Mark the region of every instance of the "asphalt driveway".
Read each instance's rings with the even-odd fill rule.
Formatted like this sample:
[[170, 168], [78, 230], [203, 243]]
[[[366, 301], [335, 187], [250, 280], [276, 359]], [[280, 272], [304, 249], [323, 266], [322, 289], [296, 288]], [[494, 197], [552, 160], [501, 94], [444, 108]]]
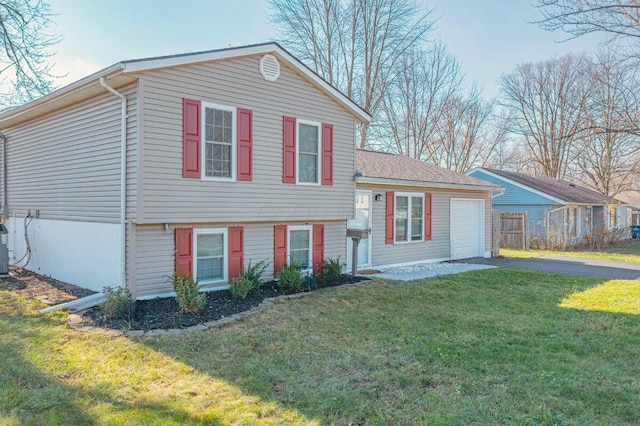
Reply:
[[640, 279], [640, 264], [604, 260], [590, 259], [556, 256], [543, 256], [536, 258], [509, 258], [501, 257], [488, 259], [482, 258], [467, 259], [462, 262], [467, 263], [535, 270], [539, 271], [596, 277], [610, 279], [622, 279], [633, 280]]

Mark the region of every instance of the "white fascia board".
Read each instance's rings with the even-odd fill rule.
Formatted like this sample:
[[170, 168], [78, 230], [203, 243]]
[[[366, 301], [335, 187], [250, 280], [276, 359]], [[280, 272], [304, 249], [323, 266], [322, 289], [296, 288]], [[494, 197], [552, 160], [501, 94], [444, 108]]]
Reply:
[[308, 68], [297, 59], [286, 51], [276, 43], [269, 43], [261, 45], [226, 49], [214, 51], [158, 58], [143, 59], [138, 61], [126, 62], [123, 63], [125, 73], [131, 73], [151, 70], [160, 68], [186, 65], [195, 63], [230, 59], [245, 56], [270, 53], [274, 53], [319, 86], [323, 91], [341, 103], [364, 123], [371, 123], [372, 116], [366, 112], [350, 99]]
[[466, 174], [469, 174], [475, 171], [481, 172], [493, 177], [504, 181], [508, 183], [518, 187], [522, 189], [535, 194], [556, 202], [561, 205], [567, 205], [568, 202], [552, 196], [543, 192], [530, 187], [497, 174], [491, 172], [483, 168], [478, 168], [470, 171]]
[[20, 116], [44, 105], [56, 99], [69, 95], [90, 85], [99, 82], [100, 77], [106, 77], [123, 69], [123, 64], [118, 63], [90, 75], [68, 85], [54, 91], [42, 97], [21, 106], [8, 111], [0, 115], [0, 129], [5, 121], [12, 120]]
[[501, 188], [494, 186], [490, 186], [450, 183], [433, 182], [392, 179], [368, 177], [356, 177], [356, 183], [396, 186], [413, 186], [429, 188], [456, 189], [476, 190], [483, 191], [493, 191]]

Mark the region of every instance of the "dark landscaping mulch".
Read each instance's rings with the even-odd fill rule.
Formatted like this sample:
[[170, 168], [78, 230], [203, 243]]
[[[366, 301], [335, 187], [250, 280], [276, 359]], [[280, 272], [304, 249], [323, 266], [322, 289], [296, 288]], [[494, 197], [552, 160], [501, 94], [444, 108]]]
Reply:
[[37, 299], [50, 306], [87, 296], [96, 292], [89, 290], [23, 269], [14, 267], [9, 267], [9, 276], [0, 278], [0, 289], [6, 289], [21, 294], [30, 299]]
[[[235, 298], [228, 290], [206, 292], [207, 300], [206, 306], [195, 314], [186, 314], [182, 312], [175, 298], [158, 298], [147, 300], [139, 300], [135, 302], [133, 315], [129, 321], [109, 319], [105, 317], [100, 307], [92, 308], [84, 313], [83, 317], [94, 325], [116, 329], [148, 330], [157, 329], [172, 329], [185, 328], [230, 316], [250, 309], [258, 305], [266, 298], [295, 293], [290, 291], [283, 291], [275, 281], [263, 284], [260, 289], [249, 294], [246, 299]], [[353, 277], [349, 275], [343, 275], [341, 280], [330, 287], [363, 281], [369, 279], [365, 277]]]

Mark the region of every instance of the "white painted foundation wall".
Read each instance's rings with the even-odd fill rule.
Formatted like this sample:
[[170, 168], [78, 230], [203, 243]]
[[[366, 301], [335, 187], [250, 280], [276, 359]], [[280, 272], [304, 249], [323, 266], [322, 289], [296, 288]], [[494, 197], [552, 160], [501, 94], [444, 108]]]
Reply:
[[[26, 269], [95, 291], [101, 291], [104, 286], [120, 286], [120, 224], [56, 220], [33, 219], [28, 226], [28, 232], [32, 254]], [[10, 217], [7, 221], [10, 265], [24, 257], [27, 249], [24, 233], [24, 217]], [[24, 266], [23, 261], [15, 266]]]

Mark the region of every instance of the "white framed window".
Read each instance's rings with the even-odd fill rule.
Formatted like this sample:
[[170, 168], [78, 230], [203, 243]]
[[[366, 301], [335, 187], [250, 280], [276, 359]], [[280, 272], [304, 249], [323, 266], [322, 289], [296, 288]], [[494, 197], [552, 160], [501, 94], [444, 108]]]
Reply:
[[288, 262], [295, 262], [302, 266], [302, 270], [308, 270], [312, 268], [312, 226], [308, 225], [302, 226], [288, 226], [287, 256]]
[[395, 243], [404, 243], [424, 241], [424, 194], [414, 193], [395, 193], [395, 210], [394, 214], [395, 220]]
[[202, 132], [202, 160], [203, 179], [218, 179], [235, 180], [236, 174], [236, 108], [202, 102], [202, 118], [201, 122], [203, 127]]
[[302, 120], [297, 120], [297, 138], [296, 142], [297, 162], [297, 183], [319, 185], [321, 172], [321, 148], [322, 142], [321, 123]]
[[194, 235], [193, 242], [194, 248], [193, 275], [195, 280], [200, 284], [223, 282], [228, 282], [228, 260], [227, 231], [226, 227], [219, 229], [194, 229]]

